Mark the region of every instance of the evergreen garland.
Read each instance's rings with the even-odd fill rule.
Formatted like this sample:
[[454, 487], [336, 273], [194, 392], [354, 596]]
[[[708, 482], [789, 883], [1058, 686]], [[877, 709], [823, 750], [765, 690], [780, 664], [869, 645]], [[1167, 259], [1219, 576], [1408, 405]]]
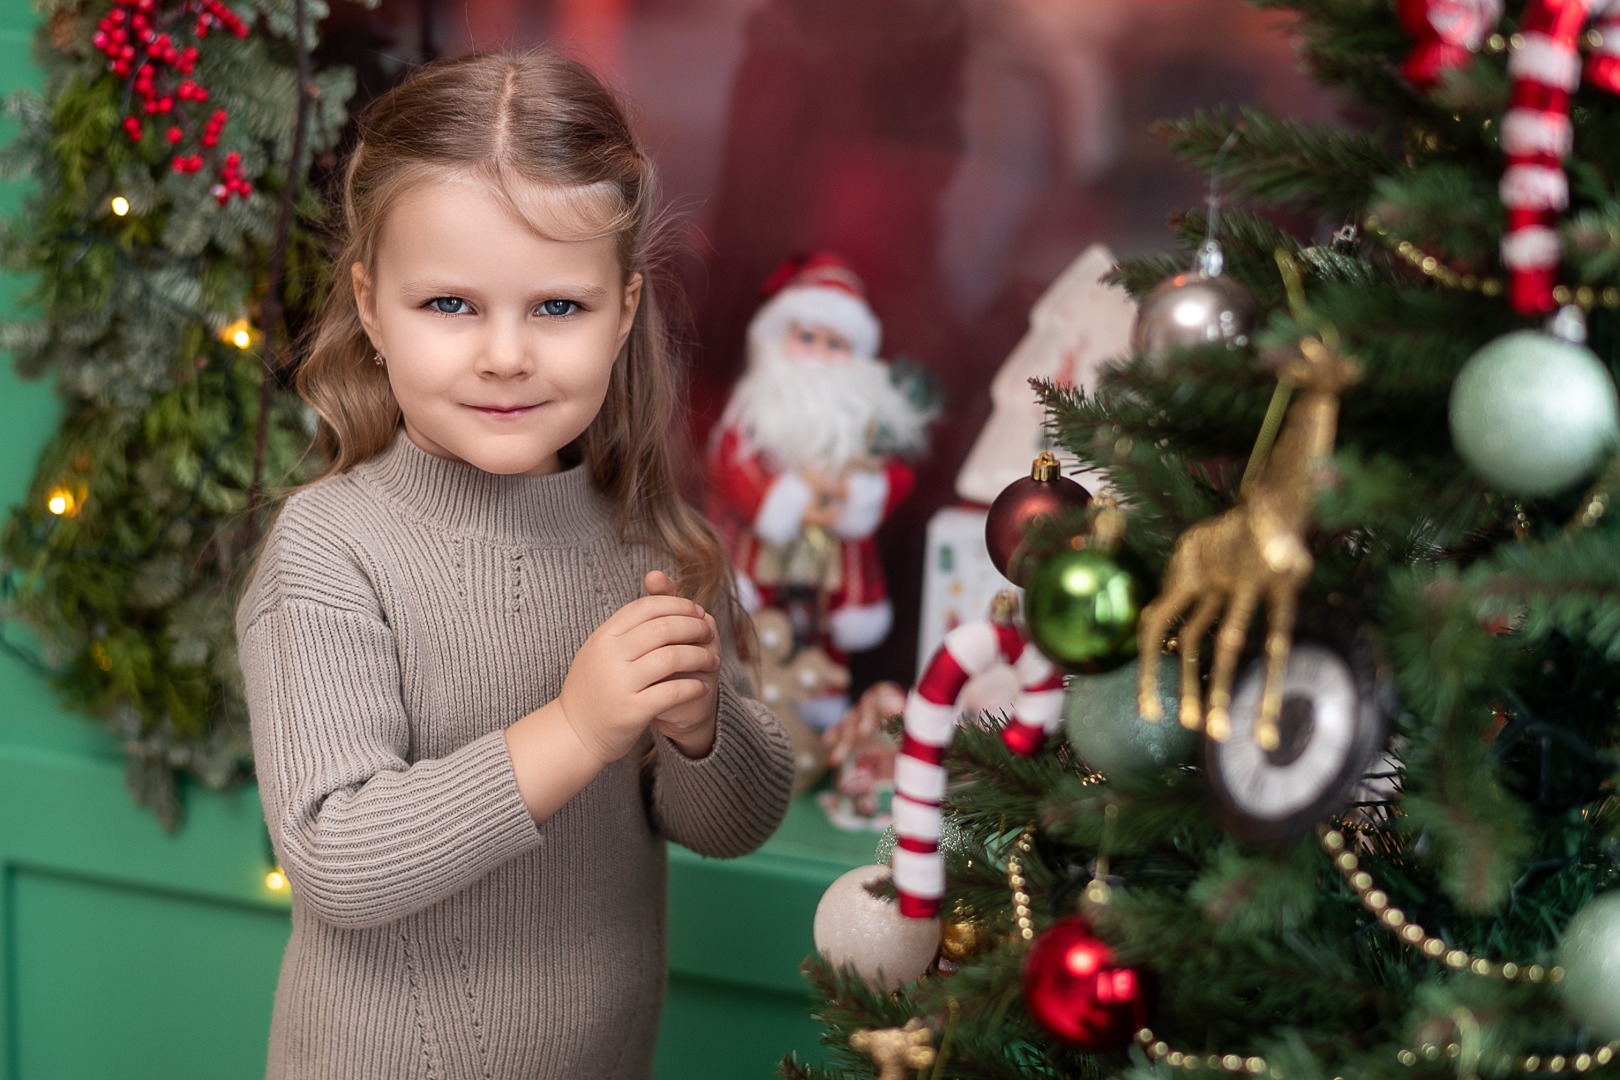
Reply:
[[[1501, 276], [1496, 254], [1506, 218], [1496, 190], [1504, 166], [1495, 138], [1509, 98], [1505, 54], [1486, 50], [1431, 94], [1413, 90], [1396, 71], [1411, 45], [1388, 0], [1254, 0], [1296, 15], [1301, 52], [1321, 81], [1340, 87], [1381, 116], [1368, 131], [1304, 126], [1251, 111], [1208, 110], [1158, 127], [1180, 157], [1217, 174], [1240, 205], [1219, 219], [1227, 270], [1266, 308], [1253, 349], [1198, 348], [1159, 357], [1122, 356], [1089, 392], [1039, 386], [1056, 441], [1105, 474], [1130, 514], [1125, 546], [1139, 564], [1158, 570], [1187, 526], [1229, 508], [1276, 382], [1259, 357], [1306, 334], [1287, 307], [1277, 251], [1303, 264], [1309, 305], [1365, 366], [1365, 379], [1343, 395], [1331, 483], [1317, 500], [1311, 536], [1316, 568], [1301, 603], [1372, 634], [1394, 676], [1395, 793], [1336, 819], [1387, 900], [1453, 948], [1519, 965], [1550, 964], [1571, 915], [1620, 881], [1620, 805], [1614, 797], [1620, 739], [1620, 522], [1602, 509], [1620, 483], [1620, 466], [1559, 497], [1520, 500], [1493, 489], [1460, 462], [1449, 439], [1448, 400], [1459, 369], [1487, 341], [1535, 322], [1515, 315], [1504, 297], [1455, 283]], [[1232, 1075], [1201, 1055], [1261, 1056], [1262, 1074], [1295, 1080], [1505, 1077], [1569, 1062], [1601, 1045], [1549, 985], [1474, 976], [1406, 946], [1369, 914], [1315, 834], [1281, 845], [1240, 844], [1220, 829], [1196, 765], [1144, 777], [1096, 778], [1060, 735], [1031, 761], [1002, 746], [993, 719], [966, 723], [948, 754], [947, 815], [955, 830], [943, 911], [974, 923], [995, 943], [948, 977], [927, 976], [892, 995], [873, 993], [851, 969], [806, 961], [829, 1056], [821, 1066], [787, 1059], [780, 1075], [798, 1080], [877, 1076], [873, 1060], [848, 1048], [851, 1033], [925, 1020], [941, 1058], [917, 1075], [956, 1080], [1197, 1076], [1137, 1047], [1093, 1055], [1064, 1046], [1035, 1025], [1024, 1002], [1006, 863], [1013, 836], [1032, 823], [1036, 839], [1023, 866], [1037, 933], [1078, 909], [1100, 853], [1110, 858], [1111, 902], [1084, 908], [1097, 934], [1159, 986], [1150, 1026], [1170, 1047], [1199, 1056], [1204, 1076]], [[1562, 283], [1600, 295], [1620, 282], [1620, 98], [1585, 87], [1576, 96]], [[1189, 265], [1207, 224], [1200, 213], [1173, 216], [1179, 252], [1127, 261], [1115, 275], [1136, 296]], [[1589, 345], [1613, 373], [1620, 362], [1620, 314], [1599, 302], [1589, 314]], [[1320, 236], [1291, 237], [1267, 215], [1279, 210], [1316, 219]], [[1500, 35], [1512, 35], [1525, 4], [1509, 0]], [[1439, 262], [1428, 270], [1397, 248], [1403, 240]], [[1334, 229], [1356, 225], [1357, 238], [1330, 244]]]
[[6, 105], [21, 132], [0, 156], [0, 174], [30, 183], [25, 209], [0, 229], [0, 261], [32, 283], [27, 317], [0, 327], [0, 342], [25, 376], [52, 376], [64, 404], [61, 428], [43, 451], [27, 500], [13, 512], [0, 537], [0, 616], [5, 645], [49, 675], [69, 705], [105, 720], [128, 754], [131, 791], [171, 828], [180, 822], [179, 774], [219, 788], [249, 775], [251, 751], [234, 644], [234, 603], [264, 522], [259, 486], [284, 487], [308, 478], [312, 418], [287, 388], [277, 349], [318, 301], [322, 287], [321, 203], [300, 181], [312, 157], [336, 144], [354, 86], [350, 71], [335, 68], [299, 79], [325, 8], [320, 0], [263, 0], [235, 12], [249, 32], [191, 39], [188, 10], [179, 2], [145, 8], [197, 48], [194, 78], [210, 92], [201, 117], [223, 109], [230, 115], [215, 154], [233, 153], [251, 192], [230, 197], [217, 184], [221, 169], [177, 169], [165, 116], [148, 117], [139, 142], [129, 138], [125, 117], [140, 114], [141, 100], [94, 42], [110, 0], [49, 0], [33, 47], [45, 92], [17, 94]]

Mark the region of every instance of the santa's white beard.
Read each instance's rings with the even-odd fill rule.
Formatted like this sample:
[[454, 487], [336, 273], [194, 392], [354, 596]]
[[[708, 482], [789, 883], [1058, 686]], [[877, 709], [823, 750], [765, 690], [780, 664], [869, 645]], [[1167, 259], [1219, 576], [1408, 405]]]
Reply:
[[751, 351], [749, 369], [738, 383], [722, 417], [722, 427], [739, 429], [749, 445], [782, 471], [806, 468], [839, 469], [871, 455], [874, 436], [881, 430], [886, 451], [911, 452], [924, 447], [930, 413], [919, 409], [891, 379], [889, 365], [872, 357], [833, 361], [788, 355], [778, 344], [756, 345]]

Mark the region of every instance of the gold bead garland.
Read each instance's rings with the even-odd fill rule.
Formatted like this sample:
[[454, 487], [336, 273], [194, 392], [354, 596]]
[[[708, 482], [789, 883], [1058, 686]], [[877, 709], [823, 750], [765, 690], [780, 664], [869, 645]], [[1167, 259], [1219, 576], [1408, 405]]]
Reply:
[[[1375, 215], [1368, 215], [1365, 223], [1367, 230], [1379, 237], [1381, 242], [1414, 267], [1446, 287], [1493, 297], [1503, 294], [1504, 285], [1500, 279], [1459, 273], [1434, 256], [1408, 241], [1394, 239]], [[1587, 311], [1599, 306], [1611, 309], [1620, 308], [1620, 288], [1610, 286], [1600, 290], [1584, 285], [1572, 288], [1566, 285], [1558, 285], [1553, 288], [1553, 300], [1560, 305], [1574, 304]]]
[[1401, 909], [1392, 905], [1386, 892], [1378, 888], [1370, 874], [1360, 869], [1358, 857], [1346, 848], [1345, 836], [1336, 829], [1324, 828], [1320, 832], [1321, 846], [1332, 856], [1334, 865], [1359, 897], [1363, 906], [1404, 943], [1455, 970], [1466, 970], [1475, 975], [1513, 981], [1521, 979], [1533, 983], [1560, 983], [1564, 977], [1564, 970], [1556, 965], [1548, 967], [1538, 964], [1523, 966], [1511, 962], [1499, 963], [1474, 956], [1461, 949], [1448, 948], [1445, 942], [1427, 933], [1422, 926], [1410, 920]]
[[[1450, 949], [1395, 907], [1369, 874], [1360, 868], [1358, 856], [1348, 850], [1344, 833], [1324, 826], [1319, 832], [1321, 844], [1368, 911], [1404, 943], [1454, 970], [1465, 970], [1478, 976], [1534, 983], [1560, 984], [1566, 974], [1561, 967], [1496, 962], [1473, 956], [1462, 949]], [[1190, 1053], [1174, 1049], [1146, 1026], [1136, 1032], [1133, 1039], [1151, 1059], [1190, 1073], [1204, 1071], [1285, 1080], [1285, 1071], [1258, 1055]], [[1588, 1052], [1552, 1056], [1496, 1054], [1496, 1069], [1536, 1075], [1582, 1074], [1614, 1064], [1620, 1057], [1620, 1039]], [[1011, 889], [1018, 936], [1025, 941], [1033, 941], [1034, 931], [1022, 859], [1031, 852], [1035, 825], [1024, 828], [1007, 860], [1008, 883]], [[1462, 1044], [1425, 1042], [1396, 1052], [1396, 1060], [1405, 1067], [1463, 1057]], [[1107, 895], [1087, 898], [1095, 902], [1107, 903]]]
[[1159, 1040], [1149, 1027], [1136, 1032], [1135, 1039], [1152, 1059], [1164, 1061], [1170, 1067], [1193, 1071], [1207, 1070], [1254, 1076], [1268, 1075], [1275, 1080], [1281, 1080], [1284, 1074], [1278, 1067], [1269, 1065], [1263, 1057], [1253, 1055], [1221, 1054], [1200, 1055], [1173, 1050], [1163, 1040]]
[[1008, 882], [1012, 892], [1016, 925], [1019, 937], [1026, 942], [1033, 940], [1034, 931], [1030, 907], [1031, 898], [1027, 892], [1027, 882], [1023, 874], [1022, 858], [1031, 852], [1034, 825], [1025, 828], [1017, 841], [1014, 854], [1009, 855], [1007, 863]]
[[[1389, 902], [1388, 896], [1359, 864], [1357, 856], [1347, 849], [1346, 837], [1338, 829], [1320, 829], [1321, 844], [1364, 906], [1403, 942], [1454, 970], [1511, 981], [1557, 984], [1564, 979], [1562, 967], [1495, 962], [1472, 955], [1461, 949], [1449, 949]], [[1146, 1026], [1135, 1033], [1134, 1041], [1154, 1060], [1188, 1072], [1207, 1071], [1284, 1080], [1285, 1071], [1258, 1055], [1188, 1053], [1174, 1049]], [[1620, 1056], [1620, 1039], [1588, 1052], [1552, 1056], [1498, 1054], [1494, 1064], [1498, 1070], [1540, 1075], [1581, 1074], [1613, 1064]], [[1425, 1043], [1398, 1051], [1395, 1059], [1405, 1067], [1465, 1056], [1461, 1042]]]
[[[1267, 1076], [1274, 1080], [1283, 1080], [1285, 1072], [1259, 1055], [1215, 1054], [1202, 1055], [1174, 1050], [1145, 1026], [1134, 1037], [1150, 1058], [1185, 1071], [1210, 1071], [1251, 1076]], [[1620, 1041], [1607, 1043], [1595, 1051], [1569, 1055], [1555, 1055], [1544, 1058], [1539, 1055], [1499, 1055], [1496, 1064], [1500, 1068], [1527, 1074], [1548, 1074], [1581, 1073], [1612, 1064], [1620, 1053]], [[1415, 1049], [1403, 1049], [1395, 1056], [1401, 1065], [1409, 1067], [1446, 1058], [1454, 1060], [1463, 1056], [1460, 1043], [1452, 1042], [1444, 1046], [1434, 1043], [1422, 1043]]]

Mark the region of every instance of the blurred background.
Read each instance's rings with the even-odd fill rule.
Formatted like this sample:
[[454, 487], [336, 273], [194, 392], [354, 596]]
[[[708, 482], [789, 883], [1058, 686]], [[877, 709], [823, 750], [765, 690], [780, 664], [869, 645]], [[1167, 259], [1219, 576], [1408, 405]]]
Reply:
[[910, 500], [880, 535], [898, 622], [883, 646], [853, 658], [854, 688], [913, 675], [926, 520], [954, 500], [953, 479], [989, 411], [989, 382], [1025, 329], [1031, 303], [1086, 246], [1101, 241], [1121, 256], [1170, 246], [1166, 213], [1203, 202], [1208, 181], [1174, 163], [1148, 126], [1203, 106], [1257, 104], [1306, 122], [1335, 119], [1335, 104], [1302, 73], [1279, 18], [1230, 0], [384, 0], [375, 10], [339, 1], [325, 25], [324, 57], [356, 65], [364, 98], [382, 91], [414, 62], [481, 49], [546, 45], [587, 61], [630, 104], [643, 143], [655, 159], [672, 219], [666, 282], [680, 294], [693, 421], [685, 481], [701, 503], [703, 442], [743, 365], [744, 333], [767, 275], [789, 257], [825, 248], [844, 256], [865, 280], [884, 331], [883, 355], [908, 357], [938, 375], [946, 407]]

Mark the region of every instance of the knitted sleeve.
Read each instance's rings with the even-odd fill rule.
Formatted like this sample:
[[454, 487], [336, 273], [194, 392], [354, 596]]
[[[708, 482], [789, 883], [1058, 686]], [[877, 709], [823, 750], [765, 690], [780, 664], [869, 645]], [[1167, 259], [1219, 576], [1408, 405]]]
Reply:
[[719, 683], [716, 741], [710, 752], [701, 759], [686, 758], [675, 745], [660, 735], [651, 796], [651, 812], [654, 824], [665, 837], [703, 856], [726, 858], [740, 856], [757, 848], [774, 832], [787, 811], [794, 776], [792, 748], [788, 736], [774, 715], [762, 704], [747, 695], [748, 684], [734, 656], [728, 656]]
[[518, 792], [502, 732], [497, 730], [441, 758], [408, 763], [409, 729], [400, 696], [400, 672], [393, 634], [378, 616], [300, 599], [283, 599], [259, 610], [239, 635], [260, 791], [271, 836], [296, 896], [317, 916], [338, 927], [359, 928], [386, 924], [449, 897], [540, 840]]

